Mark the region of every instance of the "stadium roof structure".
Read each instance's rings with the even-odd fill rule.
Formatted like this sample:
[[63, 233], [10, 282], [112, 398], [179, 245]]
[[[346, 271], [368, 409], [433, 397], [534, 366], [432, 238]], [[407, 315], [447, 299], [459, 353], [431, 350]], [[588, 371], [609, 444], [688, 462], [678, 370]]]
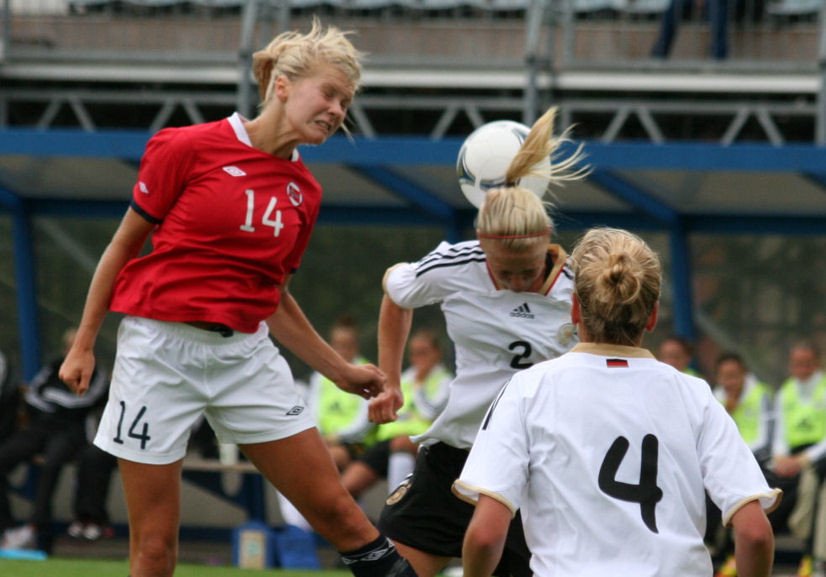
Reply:
[[[582, 144], [592, 171], [585, 180], [554, 189], [559, 229], [582, 229], [597, 225], [617, 226], [639, 231], [657, 231], [669, 234], [674, 300], [675, 331], [688, 336], [694, 336], [688, 236], [695, 233], [728, 234], [826, 235], [826, 148], [815, 145], [719, 144], [692, 142], [666, 143], [589, 141]], [[0, 130], [0, 210], [12, 216], [19, 308], [19, 323], [25, 377], [30, 378], [41, 364], [31, 218], [36, 216], [121, 217], [128, 203], [149, 132], [11, 129]], [[302, 147], [302, 157], [326, 189], [319, 221], [344, 224], [442, 227], [448, 240], [460, 240], [468, 234], [475, 212], [459, 191], [454, 164], [462, 139], [414, 137], [345, 138], [339, 135], [320, 147]]]

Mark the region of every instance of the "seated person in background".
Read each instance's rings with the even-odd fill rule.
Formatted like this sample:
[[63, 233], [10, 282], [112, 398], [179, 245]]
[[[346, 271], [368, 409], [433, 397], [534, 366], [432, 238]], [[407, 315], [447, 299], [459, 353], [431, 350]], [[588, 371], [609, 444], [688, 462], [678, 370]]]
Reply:
[[[20, 428], [0, 445], [0, 528], [5, 529], [0, 547], [6, 549], [41, 547], [48, 549], [51, 534], [52, 500], [63, 466], [72, 460], [87, 443], [87, 418], [105, 398], [108, 385], [107, 377], [99, 369], [93, 373], [87, 393], [79, 397], [59, 379], [58, 372], [63, 360], [62, 356], [44, 367], [26, 388], [25, 401], [29, 417], [28, 424]], [[29, 520], [20, 527], [12, 528], [13, 522], [9, 500], [8, 476], [17, 465], [28, 461], [37, 455], [43, 455], [43, 460], [37, 485], [32, 514]], [[75, 338], [76, 329], [70, 329], [63, 334], [63, 356], [67, 353]]]
[[[773, 389], [768, 385], [759, 381], [747, 368], [741, 356], [733, 352], [725, 352], [718, 357], [716, 364], [716, 384], [714, 394], [734, 420], [741, 435], [764, 471], [770, 457], [771, 444], [770, 429], [773, 416]], [[716, 577], [735, 577], [737, 573], [733, 542], [729, 531], [723, 529], [721, 511], [708, 499], [707, 503], [708, 515], [708, 525], [707, 540], [715, 545], [720, 539], [716, 537], [723, 530], [722, 542], [718, 551], [725, 559]]]
[[89, 442], [81, 451], [77, 459], [77, 475], [74, 499], [74, 520], [67, 529], [67, 534], [73, 538], [92, 542], [104, 538], [114, 537], [114, 530], [110, 523], [107, 507], [107, 502], [112, 474], [117, 466], [118, 459]]
[[784, 497], [779, 507], [769, 517], [776, 532], [787, 528], [803, 542], [803, 555], [798, 572], [800, 576], [812, 575], [813, 565], [822, 565], [826, 555], [826, 544], [822, 543], [826, 536], [815, 532], [815, 511], [825, 503], [819, 503], [817, 496], [826, 471], [826, 377], [819, 364], [818, 352], [813, 342], [801, 341], [791, 347], [789, 358], [789, 377], [782, 385], [776, 396], [776, 406], [771, 468], [776, 477], [776, 485], [784, 490]]
[[694, 354], [694, 348], [691, 342], [687, 339], [678, 335], [671, 335], [661, 342], [657, 356], [660, 361], [670, 365], [682, 372], [694, 376], [701, 376], [691, 366]]
[[5, 354], [0, 350], [0, 442], [6, 439], [17, 428], [17, 424], [20, 412], [20, 402], [19, 387], [13, 377], [10, 364]]
[[[368, 419], [368, 404], [365, 399], [342, 390], [326, 377], [316, 372], [310, 376], [307, 403], [308, 407], [313, 413], [318, 427], [339, 470], [343, 470], [351, 461], [363, 453], [367, 445], [374, 441], [373, 434], [375, 427]], [[329, 345], [349, 363], [356, 364], [369, 364], [367, 360], [359, 354], [358, 332], [356, 324], [352, 316], [344, 315], [334, 324], [329, 334]]]
[[438, 337], [432, 330], [420, 329], [411, 338], [408, 345], [409, 368], [400, 375], [400, 384], [404, 397], [404, 403], [400, 409], [396, 421], [380, 425], [376, 434], [377, 442], [359, 459], [351, 463], [342, 474], [342, 483], [356, 498], [381, 478], [387, 478], [390, 493], [414, 470], [418, 444], [409, 438], [424, 432], [445, 406], [448, 393], [448, 385], [454, 376], [442, 365], [442, 352]]

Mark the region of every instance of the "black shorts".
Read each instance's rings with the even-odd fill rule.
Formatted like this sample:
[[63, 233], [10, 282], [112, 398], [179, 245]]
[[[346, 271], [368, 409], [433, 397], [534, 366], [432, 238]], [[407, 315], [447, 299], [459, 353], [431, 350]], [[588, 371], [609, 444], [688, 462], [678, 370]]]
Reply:
[[[451, 490], [453, 482], [459, 477], [468, 455], [466, 450], [458, 449], [442, 443], [420, 448], [412, 477], [405, 481], [388, 497], [378, 523], [379, 529], [390, 539], [432, 555], [448, 557], [460, 557], [464, 535], [475, 508], [454, 495]], [[530, 553], [525, 542], [521, 521], [521, 516], [517, 513], [510, 526], [501, 562], [493, 574], [499, 577], [527, 577], [532, 574], [529, 567]]]
[[390, 438], [376, 443], [369, 447], [361, 456], [358, 460], [366, 465], [382, 479], [387, 479], [388, 464], [390, 455]]

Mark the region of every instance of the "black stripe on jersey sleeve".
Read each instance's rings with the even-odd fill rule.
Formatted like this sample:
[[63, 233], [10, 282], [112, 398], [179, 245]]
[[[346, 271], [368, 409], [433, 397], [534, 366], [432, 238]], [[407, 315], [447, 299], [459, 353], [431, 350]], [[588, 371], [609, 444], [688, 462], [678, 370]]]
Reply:
[[462, 260], [448, 260], [438, 261], [434, 263], [421, 265], [417, 268], [415, 277], [418, 277], [427, 272], [434, 269], [446, 267], [450, 267], [462, 265], [471, 262], [485, 262], [486, 258], [482, 255], [481, 257], [465, 258]]
[[431, 262], [435, 260], [458, 258], [469, 255], [484, 255], [484, 253], [478, 245], [474, 246], [471, 246], [460, 249], [453, 247], [444, 252], [440, 252], [434, 251], [427, 255], [419, 261], [419, 265]]
[[503, 395], [507, 387], [511, 383], [510, 379], [508, 379], [503, 386], [490, 406], [484, 419], [481, 429], [486, 430], [491, 419], [494, 411], [499, 401]]
[[136, 203], [134, 199], [130, 200], [130, 207], [138, 213], [142, 217], [149, 222], [156, 225], [161, 223], [162, 219], [158, 219], [152, 216]]

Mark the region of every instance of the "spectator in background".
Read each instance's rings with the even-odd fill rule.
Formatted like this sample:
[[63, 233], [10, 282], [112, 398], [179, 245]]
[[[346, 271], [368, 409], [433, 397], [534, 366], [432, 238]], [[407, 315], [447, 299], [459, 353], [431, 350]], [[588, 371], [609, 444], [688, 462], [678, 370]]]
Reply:
[[801, 576], [811, 575], [815, 564], [822, 566], [826, 550], [819, 541], [826, 536], [814, 534], [815, 510], [824, 503], [819, 503], [817, 496], [826, 472], [826, 376], [820, 366], [818, 351], [813, 342], [801, 341], [791, 347], [789, 358], [789, 377], [782, 385], [776, 396], [776, 419], [772, 449], [772, 468], [777, 478], [777, 484], [784, 492], [784, 498], [780, 506], [769, 517], [776, 532], [788, 526], [794, 535], [803, 541], [803, 556], [797, 574]]
[[694, 354], [694, 349], [692, 343], [687, 339], [678, 335], [671, 335], [661, 342], [658, 353], [658, 360], [672, 366], [682, 372], [694, 376], [701, 376], [691, 366]]
[[404, 402], [398, 413], [398, 419], [379, 426], [376, 434], [377, 442], [359, 459], [350, 464], [342, 474], [342, 483], [356, 498], [381, 478], [387, 478], [388, 489], [391, 493], [414, 469], [418, 445], [411, 440], [411, 436], [423, 433], [442, 410], [447, 402], [448, 388], [453, 376], [442, 363], [442, 350], [438, 337], [434, 331], [427, 329], [420, 329], [413, 334], [408, 344], [409, 368], [401, 374], [400, 385], [404, 398]]
[[716, 385], [714, 389], [715, 395], [735, 421], [741, 434], [761, 465], [766, 465], [770, 457], [771, 440], [770, 431], [773, 414], [773, 390], [771, 386], [759, 381], [755, 375], [749, 371], [742, 357], [738, 353], [726, 352], [719, 356], [716, 363]]
[[10, 364], [5, 354], [0, 350], [0, 444], [16, 429], [19, 415], [20, 401], [19, 388], [13, 377]]
[[[342, 390], [329, 379], [317, 371], [310, 376], [307, 404], [335, 462], [340, 471], [361, 455], [369, 444], [374, 441], [373, 434], [375, 427], [368, 419], [368, 404], [366, 399]], [[358, 340], [359, 336], [357, 324], [354, 318], [345, 314], [335, 322], [329, 333], [329, 344], [347, 362], [356, 365], [366, 365], [370, 362], [360, 355]]]
[[[73, 327], [63, 334], [63, 356], [48, 363], [25, 389], [25, 401], [28, 414], [28, 424], [20, 428], [0, 445], [0, 526], [5, 530], [0, 548], [9, 549], [41, 547], [48, 549], [51, 536], [52, 499], [64, 465], [72, 460], [87, 443], [88, 417], [105, 399], [108, 382], [103, 372], [96, 369], [92, 375], [87, 394], [79, 397], [57, 377], [59, 369], [76, 336], [76, 331]], [[17, 465], [30, 460], [37, 455], [42, 455], [43, 459], [36, 489], [32, 515], [24, 525], [14, 528], [10, 509], [7, 477]]]
[[[771, 427], [773, 416], [773, 389], [768, 385], [759, 381], [748, 369], [741, 356], [732, 352], [725, 352], [718, 357], [716, 364], [714, 394], [734, 420], [741, 435], [764, 471], [770, 458], [771, 440]], [[733, 544], [729, 531], [725, 531], [720, 545], [719, 552], [725, 560], [716, 575], [718, 577], [736, 577], [737, 571]], [[707, 541], [713, 545], [717, 543], [717, 536], [721, 527], [721, 512], [710, 500], [707, 500], [708, 520]]]
[[[728, 26], [729, 22], [728, 5], [728, 0], [698, 0], [696, 4], [698, 13], [705, 7], [706, 16], [710, 22], [710, 56], [717, 60], [725, 60], [728, 56]], [[662, 15], [659, 35], [652, 49], [652, 58], [668, 58], [681, 21], [690, 12], [692, 0], [671, 0]]]
[[67, 534], [73, 538], [92, 542], [100, 539], [113, 537], [115, 533], [111, 525], [107, 507], [107, 502], [112, 474], [117, 466], [117, 459], [89, 442], [81, 451], [78, 457], [77, 474], [74, 498], [74, 519], [67, 529]]

